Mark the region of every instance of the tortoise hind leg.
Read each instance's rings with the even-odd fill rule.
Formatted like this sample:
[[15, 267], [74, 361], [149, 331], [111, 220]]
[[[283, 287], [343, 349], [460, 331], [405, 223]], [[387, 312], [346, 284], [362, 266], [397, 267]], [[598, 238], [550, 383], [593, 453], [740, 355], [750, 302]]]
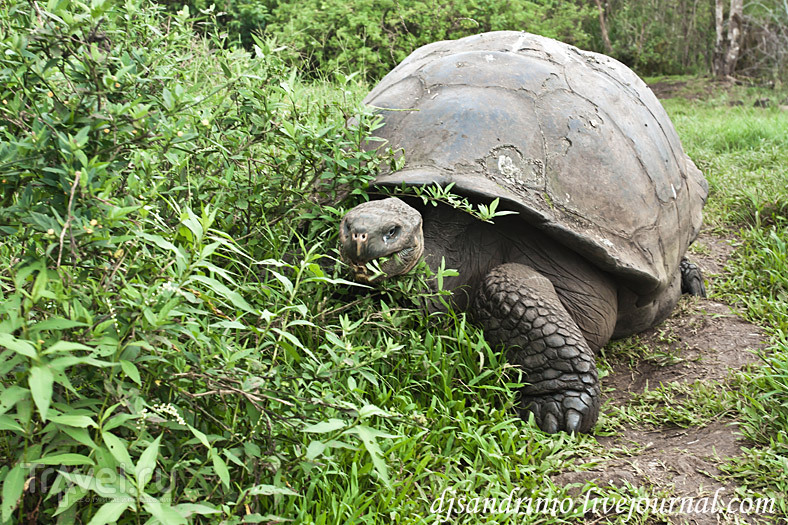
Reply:
[[685, 257], [680, 261], [681, 284], [681, 292], [684, 294], [688, 294], [702, 297], [706, 297], [706, 293], [703, 276], [701, 271], [696, 264], [692, 263]]
[[475, 297], [472, 310], [474, 318], [482, 324], [489, 343], [506, 345], [508, 361], [522, 369], [525, 385], [522, 390], [518, 411], [524, 419], [532, 412], [540, 429], [550, 433], [561, 431], [576, 432], [590, 432], [597, 421], [600, 403], [600, 391], [594, 357], [579, 328], [562, 304], [551, 282], [537, 271], [523, 264], [510, 263], [496, 267], [485, 276]]

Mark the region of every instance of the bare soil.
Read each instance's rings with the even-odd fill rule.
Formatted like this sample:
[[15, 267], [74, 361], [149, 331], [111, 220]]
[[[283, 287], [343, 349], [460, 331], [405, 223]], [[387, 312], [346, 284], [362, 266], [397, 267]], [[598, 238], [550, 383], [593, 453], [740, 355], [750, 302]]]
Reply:
[[[593, 482], [600, 487], [629, 485], [648, 489], [645, 493], [670, 498], [709, 498], [709, 506], [715, 495], [726, 504], [733, 497], [736, 487], [722, 480], [720, 466], [741, 453], [743, 442], [735, 420], [728, 416], [723, 416], [704, 426], [681, 428], [670, 425], [654, 428], [650, 426], [626, 426], [610, 437], [599, 436], [598, 441], [614, 458], [586, 458], [595, 467], [581, 472], [564, 472], [552, 477], [556, 485], [578, 484], [569, 490], [578, 491], [584, 483]], [[669, 359], [633, 360], [626, 358], [610, 361], [613, 370], [602, 382], [604, 400], [603, 411], [630, 405], [633, 396], [663, 384], [704, 382], [720, 384], [722, 388], [731, 388], [728, 382], [731, 371], [759, 363], [755, 351], [764, 347], [765, 336], [759, 328], [744, 320], [727, 305], [709, 299], [684, 298], [674, 314], [662, 324], [640, 335], [640, 340], [652, 355], [669, 356]], [[710, 292], [723, 272], [725, 263], [733, 250], [732, 240], [703, 232], [697, 242], [698, 246], [689, 257], [703, 269]], [[699, 524], [734, 523], [738, 516], [715, 513], [677, 513], [678, 505], [665, 521], [655, 516], [647, 523], [688, 523]], [[748, 523], [766, 522], [766, 516], [747, 516]]]
[[681, 97], [689, 100], [702, 99], [708, 99], [716, 92], [729, 86], [729, 84], [710, 81], [704, 79], [700, 79], [696, 81], [680, 81], [674, 80], [660, 81], [649, 84], [650, 88], [658, 98], [663, 99]]

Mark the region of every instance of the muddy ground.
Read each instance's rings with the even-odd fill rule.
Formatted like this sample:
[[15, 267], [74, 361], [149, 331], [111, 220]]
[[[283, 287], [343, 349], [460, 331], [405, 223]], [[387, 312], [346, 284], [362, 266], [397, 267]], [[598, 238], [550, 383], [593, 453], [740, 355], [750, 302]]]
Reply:
[[[604, 401], [603, 411], [608, 413], [635, 402], [637, 395], [665, 384], [704, 382], [722, 388], [731, 388], [731, 371], [759, 363], [756, 350], [763, 348], [766, 337], [760, 329], [744, 320], [728, 306], [710, 299], [684, 298], [671, 318], [659, 326], [639, 336], [641, 342], [653, 357], [649, 359], [633, 359], [629, 356], [607, 358], [613, 370], [602, 381]], [[720, 465], [741, 453], [741, 447], [746, 445], [731, 415], [723, 415], [706, 424], [684, 428], [669, 424], [657, 427], [649, 424], [626, 425], [608, 437], [598, 437], [598, 441], [612, 453], [613, 459], [587, 458], [596, 465], [584, 472], [564, 472], [552, 478], [559, 487], [571, 484], [578, 490], [585, 482], [594, 481], [599, 488], [610, 484], [620, 487], [627, 485], [646, 488], [646, 493], [675, 498], [691, 497], [712, 499], [716, 492], [720, 501], [728, 501], [733, 497], [736, 486], [721, 480]], [[703, 231], [691, 258], [704, 272], [710, 292], [714, 288], [733, 249], [730, 240]], [[688, 523], [699, 524], [736, 523], [741, 516], [707, 513], [676, 513], [669, 515], [669, 521], [657, 516], [648, 519], [648, 523]], [[764, 517], [748, 516], [747, 523], [769, 522]], [[589, 523], [596, 523], [597, 517], [589, 517]]]

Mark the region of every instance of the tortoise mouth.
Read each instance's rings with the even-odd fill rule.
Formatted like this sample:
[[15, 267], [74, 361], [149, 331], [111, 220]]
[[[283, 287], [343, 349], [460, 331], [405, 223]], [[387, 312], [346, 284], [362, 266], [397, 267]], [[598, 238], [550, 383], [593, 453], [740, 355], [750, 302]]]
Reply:
[[372, 283], [386, 277], [392, 277], [405, 274], [415, 267], [423, 254], [423, 246], [420, 242], [415, 245], [410, 246], [386, 256], [379, 257], [365, 262], [358, 262], [349, 260], [349, 264], [354, 280], [366, 284]]

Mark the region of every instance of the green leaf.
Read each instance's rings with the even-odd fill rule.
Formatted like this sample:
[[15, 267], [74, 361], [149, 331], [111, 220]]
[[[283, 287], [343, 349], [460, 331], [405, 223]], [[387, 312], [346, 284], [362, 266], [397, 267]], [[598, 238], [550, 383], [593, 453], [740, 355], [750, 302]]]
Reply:
[[179, 504], [173, 507], [177, 512], [187, 518], [191, 517], [193, 515], [202, 515], [219, 514], [223, 512], [219, 509], [216, 509], [203, 504], [183, 503], [184, 504]]
[[199, 216], [198, 218], [191, 209], [187, 207], [184, 211], [186, 218], [181, 219], [181, 223], [187, 227], [191, 231], [195, 238], [195, 243], [201, 243], [204, 232]]
[[206, 276], [196, 275], [192, 275], [188, 282], [195, 281], [201, 282], [208, 286], [217, 294], [229, 301], [237, 308], [252, 314], [256, 314], [256, 312], [241, 295], [236, 292], [231, 290], [222, 283], [215, 279]]
[[253, 487], [246, 494], [254, 496], [259, 495], [283, 495], [296, 496], [300, 497], [301, 495], [294, 491], [288, 488], [275, 486], [273, 485], [261, 484]]
[[36, 464], [72, 466], [77, 465], [95, 465], [94, 461], [86, 456], [74, 453], [64, 453], [40, 458], [32, 462]]
[[71, 328], [88, 326], [86, 323], [69, 320], [61, 318], [51, 318], [34, 324], [31, 331], [56, 330], [62, 330]]
[[267, 270], [282, 284], [285, 290], [288, 294], [292, 295], [294, 290], [294, 286], [290, 280], [283, 275], [273, 270]]
[[105, 431], [101, 433], [104, 442], [112, 455], [126, 472], [131, 472], [131, 469], [134, 464], [128, 452], [127, 444], [122, 440], [113, 434]]
[[27, 397], [30, 393], [30, 391], [17, 385], [12, 385], [3, 391], [0, 395], [0, 414], [3, 414], [15, 406], [17, 402]]
[[219, 477], [226, 488], [230, 488], [230, 476], [228, 468], [225, 462], [219, 455], [214, 448], [211, 448], [211, 453], [213, 465], [214, 469]]
[[304, 433], [305, 432], [321, 434], [335, 431], [347, 427], [345, 421], [338, 419], [332, 418], [327, 421], [321, 422], [313, 425], [309, 425], [303, 428]]
[[154, 498], [149, 497], [144, 500], [143, 507], [147, 511], [163, 525], [175, 525], [186, 524], [187, 522], [186, 518], [179, 513], [175, 508]]
[[[70, 355], [66, 356], [58, 357], [49, 362], [49, 367], [55, 371], [62, 371], [71, 366], [78, 364], [88, 364], [95, 367], [102, 368], [117, 366], [115, 363], [104, 361], [90, 357], [81, 357]], [[47, 350], [44, 354], [50, 353]]]
[[38, 355], [34, 346], [27, 341], [18, 339], [7, 333], [0, 333], [0, 346], [3, 346], [13, 351], [32, 359], [37, 359]]
[[92, 439], [89, 432], [84, 428], [77, 428], [63, 425], [57, 427], [67, 435], [79, 443], [93, 449], [97, 448], [97, 445]]
[[142, 492], [152, 477], [157, 461], [160, 441], [162, 436], [160, 434], [145, 450], [140, 457], [135, 469], [135, 477], [137, 481], [139, 491]]
[[39, 411], [42, 420], [46, 422], [47, 414], [51, 401], [53, 390], [53, 376], [51, 370], [45, 366], [37, 366], [31, 368], [28, 382], [29, 384], [33, 399]]
[[75, 143], [81, 148], [88, 142], [89, 138], [89, 134], [91, 130], [91, 126], [83, 126], [73, 138]]
[[[69, 487], [65, 492], [64, 495], [60, 501], [54, 516], [57, 516], [67, 511], [76, 503], [82, 500], [88, 491], [82, 487], [77, 485]], [[64, 476], [63, 479], [67, 479]], [[61, 478], [57, 478], [59, 481]]]
[[125, 499], [134, 499], [126, 492], [122, 488], [118, 483], [111, 483], [105, 479], [99, 481], [91, 475], [83, 473], [78, 471], [68, 472], [61, 470], [59, 472], [62, 477], [80, 487], [95, 493], [99, 496], [110, 500]]
[[131, 414], [123, 413], [112, 417], [109, 421], [104, 423], [102, 427], [104, 431], [109, 431], [120, 426], [124, 425], [127, 421], [135, 419], [139, 417]]
[[206, 435], [202, 432], [192, 426], [187, 424], [187, 426], [193, 434], [206, 448], [211, 449], [211, 446]]
[[129, 361], [125, 360], [120, 360], [120, 364], [123, 371], [127, 376], [140, 386], [142, 386], [140, 374], [135, 364]]
[[172, 110], [174, 106], [174, 100], [172, 94], [170, 90], [165, 88], [162, 93], [164, 107], [168, 110]]
[[2, 492], [2, 502], [0, 506], [3, 522], [10, 520], [13, 510], [16, 508], [18, 501], [22, 494], [24, 486], [27, 469], [20, 464], [16, 464], [7, 474], [3, 483]]
[[31, 291], [31, 295], [33, 302], [37, 302], [40, 298], [45, 297], [49, 295], [46, 291], [46, 287], [48, 280], [48, 273], [46, 267], [42, 267], [37, 275], [35, 280]]
[[14, 419], [6, 415], [0, 415], [0, 430], [8, 430], [16, 432], [23, 432], [24, 430], [22, 426]]
[[6, 376], [9, 372], [28, 359], [27, 358], [15, 352], [5, 349], [7, 350], [0, 350], [0, 377]]
[[57, 352], [71, 352], [77, 350], [93, 351], [94, 348], [80, 343], [67, 341], [58, 341], [52, 345], [47, 348], [44, 352], [44, 354], [49, 354]]
[[96, 423], [88, 416], [80, 415], [55, 414], [50, 417], [50, 420], [56, 423], [67, 426], [79, 428], [96, 427]]
[[305, 456], [307, 460], [313, 460], [322, 455], [327, 447], [325, 443], [318, 441], [312, 441], [308, 446]]
[[184, 260], [184, 256], [182, 252], [173, 244], [162, 237], [157, 235], [153, 235], [143, 232], [138, 232], [137, 234], [139, 237], [154, 243], [161, 248], [167, 250], [173, 251], [175, 254], [177, 259]]
[[389, 414], [385, 411], [376, 406], [371, 404], [367, 404], [358, 411], [358, 416], [361, 420], [375, 415], [385, 417], [389, 417]]
[[383, 454], [376, 440], [377, 438], [392, 437], [397, 437], [363, 425], [359, 425], [345, 431], [345, 434], [356, 434], [361, 440], [370, 455], [374, 467], [380, 478], [385, 484], [389, 484], [389, 478], [387, 465], [383, 459]]
[[88, 525], [104, 525], [117, 522], [121, 515], [132, 505], [132, 501], [127, 501], [124, 497], [108, 502], [101, 506], [88, 523]]

